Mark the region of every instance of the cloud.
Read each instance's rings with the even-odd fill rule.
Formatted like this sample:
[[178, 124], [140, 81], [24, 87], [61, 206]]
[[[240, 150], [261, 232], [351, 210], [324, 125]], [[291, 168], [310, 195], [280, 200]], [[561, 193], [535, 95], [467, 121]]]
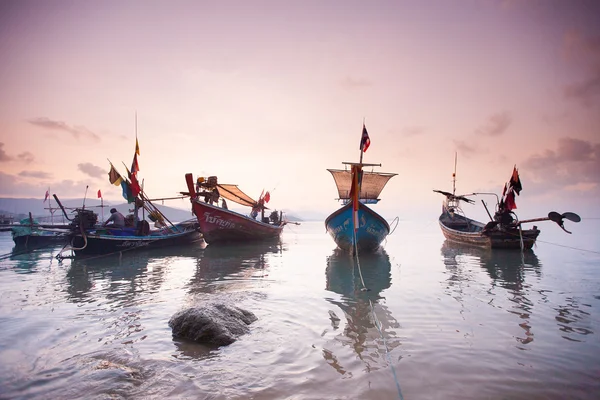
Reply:
[[52, 174], [46, 172], [40, 171], [23, 171], [18, 174], [20, 177], [31, 178], [46, 179], [50, 179], [52, 176]]
[[488, 136], [498, 136], [503, 134], [508, 128], [511, 125], [512, 121], [510, 114], [507, 112], [502, 112], [490, 116], [484, 125], [476, 130], [475, 133], [479, 135]]
[[0, 142], [0, 162], [5, 162], [10, 161], [13, 159], [4, 151], [3, 146], [4, 148], [4, 143]]
[[78, 169], [89, 176], [95, 178], [101, 178], [108, 173], [108, 172], [101, 168], [90, 163], [82, 163], [78, 164]]
[[[42, 198], [48, 187], [48, 182], [39, 182], [34, 184], [24, 181], [18, 176], [6, 174], [0, 171], [0, 197], [31, 197]], [[57, 193], [59, 197], [63, 198], [76, 197], [83, 197], [88, 183], [82, 181], [62, 180], [64, 181], [50, 182], [51, 193]]]
[[600, 36], [592, 37], [583, 35], [578, 31], [569, 31], [564, 35], [563, 42], [563, 56], [567, 62], [583, 71], [584, 77], [563, 87], [563, 94], [566, 99], [575, 100], [579, 101], [586, 106], [591, 106], [600, 96]]
[[19, 160], [29, 164], [30, 162], [31, 164], [34, 160], [34, 155], [30, 152], [26, 151], [18, 155], [17, 157]]
[[406, 137], [419, 136], [425, 133], [425, 128], [416, 126], [412, 126], [414, 127], [406, 127], [402, 129], [402, 135]]
[[100, 138], [97, 134], [82, 126], [70, 126], [64, 122], [60, 121], [54, 121], [49, 119], [45, 117], [40, 117], [26, 120], [33, 125], [49, 130], [61, 131], [70, 133], [75, 139], [86, 138], [99, 142]]
[[556, 149], [546, 149], [540, 154], [533, 155], [523, 162], [522, 167], [530, 171], [541, 186], [545, 186], [547, 190], [570, 188], [585, 190], [600, 189], [600, 143], [595, 144], [583, 140], [571, 138], [560, 138]]
[[597, 72], [590, 76], [585, 80], [564, 86], [563, 93], [566, 99], [575, 99], [581, 101], [584, 105], [589, 107], [593, 104], [596, 97], [600, 95], [600, 67]]
[[478, 151], [479, 150], [475, 146], [467, 144], [465, 141], [459, 140], [454, 140], [454, 143], [456, 147], [457, 152], [463, 155], [467, 158], [477, 153]]
[[358, 79], [350, 77], [345, 77], [341, 82], [341, 84], [344, 88], [349, 89], [356, 89], [364, 87], [372, 86], [372, 82], [366, 79], [362, 78], [358, 78]]

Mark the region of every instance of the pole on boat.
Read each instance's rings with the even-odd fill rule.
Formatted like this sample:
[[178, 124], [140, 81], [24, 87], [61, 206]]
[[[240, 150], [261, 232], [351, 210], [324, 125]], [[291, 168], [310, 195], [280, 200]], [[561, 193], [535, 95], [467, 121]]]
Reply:
[[63, 212], [64, 215], [68, 221], [72, 221], [67, 214], [66, 210], [65, 209], [61, 203], [56, 195], [57, 194], [53, 194], [53, 196], [55, 199], [57, 203]]
[[486, 204], [482, 198], [481, 201], [491, 221], [493, 221], [493, 219], [488, 209]]
[[85, 208], [85, 203], [87, 195], [87, 193], [89, 185], [86, 185], [86, 188], [84, 196], [82, 210], [86, 209]]

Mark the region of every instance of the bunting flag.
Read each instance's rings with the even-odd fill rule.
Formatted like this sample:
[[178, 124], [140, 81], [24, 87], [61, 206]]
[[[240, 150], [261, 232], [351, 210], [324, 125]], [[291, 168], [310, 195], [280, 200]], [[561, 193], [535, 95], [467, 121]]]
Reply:
[[47, 190], [45, 194], [45, 197], [43, 202], [45, 203], [47, 200], [49, 196], [49, 190]]
[[140, 155], [140, 151], [137, 137], [136, 135], [136, 144], [135, 151], [136, 155]]
[[520, 195], [520, 191], [522, 190], [522, 187], [519, 175], [515, 164], [513, 171], [509, 184], [516, 193], [518, 195]]
[[120, 186], [123, 181], [123, 179], [120, 174], [119, 174], [111, 163], [111, 168], [108, 174], [110, 183], [116, 186]]
[[270, 195], [269, 191], [267, 191], [264, 197], [265, 204], [266, 203], [268, 203], [270, 199]]
[[368, 148], [370, 145], [370, 139], [368, 133], [364, 124], [363, 123], [362, 137], [361, 135], [360, 149], [361, 151], [366, 152]]
[[139, 165], [137, 159], [138, 152], [137, 154], [137, 151], [134, 155], [133, 162], [132, 160], [131, 173], [134, 177], [135, 176], [139, 170]]
[[100, 198], [102, 198], [101, 190], [99, 189], [97, 193], [97, 197]]

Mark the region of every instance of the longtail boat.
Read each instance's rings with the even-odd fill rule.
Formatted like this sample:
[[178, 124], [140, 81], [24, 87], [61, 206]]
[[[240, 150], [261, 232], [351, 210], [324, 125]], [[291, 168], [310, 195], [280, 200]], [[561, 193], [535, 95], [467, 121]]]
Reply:
[[[452, 193], [440, 190], [432, 190], [445, 196], [442, 208], [442, 212], [439, 218], [439, 224], [443, 234], [447, 240], [457, 243], [489, 248], [526, 249], [531, 249], [535, 243], [540, 231], [535, 224], [531, 229], [523, 229], [523, 224], [549, 220], [556, 222], [565, 232], [571, 233], [564, 228], [564, 219], [579, 223], [581, 219], [576, 213], [566, 212], [562, 214], [553, 211], [549, 213], [547, 217], [535, 218], [521, 221], [513, 210], [516, 209], [515, 196], [520, 194], [522, 187], [518, 171], [515, 164], [509, 181], [504, 186], [501, 198], [494, 193], [473, 193], [461, 195], [456, 195], [456, 156], [455, 159], [455, 170], [453, 174], [453, 189]], [[480, 222], [467, 217], [461, 207], [461, 202], [472, 204], [476, 202], [469, 197], [478, 195], [496, 195], [496, 206], [494, 216], [490, 213], [485, 202], [482, 202], [490, 219], [488, 223]]]
[[[205, 241], [209, 244], [221, 243], [252, 242], [278, 239], [287, 223], [283, 218], [283, 212], [272, 211], [269, 216], [265, 216], [266, 204], [270, 198], [269, 191], [260, 196], [258, 202], [245, 193], [235, 184], [219, 184], [217, 176], [211, 176], [206, 179], [202, 177], [198, 178], [195, 186], [192, 174], [188, 172], [185, 176], [188, 192], [180, 192], [185, 195], [189, 194], [193, 213], [196, 217]], [[228, 200], [251, 209], [250, 215], [245, 215], [229, 209], [223, 199]], [[218, 204], [220, 198], [222, 202], [220, 207]]]
[[386, 220], [365, 204], [375, 204], [380, 201], [379, 196], [386, 184], [397, 173], [387, 173], [367, 171], [363, 171], [363, 167], [370, 167], [381, 166], [381, 164], [368, 164], [362, 162], [363, 154], [370, 145], [370, 139], [364, 123], [360, 145], [360, 159], [359, 163], [347, 162], [342, 162], [351, 169], [327, 169], [332, 175], [336, 184], [340, 202], [344, 205], [325, 219], [325, 226], [327, 231], [339, 248], [352, 252], [366, 251], [371, 252], [377, 249], [390, 232], [390, 226]]
[[[125, 226], [116, 226], [105, 223], [99, 225], [97, 213], [85, 208], [85, 198], [83, 208], [76, 208], [74, 217], [70, 218], [56, 195], [53, 196], [66, 217], [70, 222], [69, 244], [62, 249], [56, 257], [60, 259], [66, 258], [63, 253], [70, 250], [75, 256], [86, 255], [104, 255], [132, 250], [180, 245], [202, 245], [203, 239], [199, 229], [199, 225], [195, 219], [174, 224], [158, 209], [148, 197], [136, 177], [139, 167], [137, 156], [140, 152], [136, 132], [136, 145], [131, 170], [126, 167], [127, 177], [122, 176], [110, 161], [109, 180], [111, 184], [121, 187], [125, 199], [134, 205], [134, 213], [125, 217]], [[141, 208], [144, 217], [138, 218], [138, 212]], [[147, 219], [154, 223], [153, 229]]]

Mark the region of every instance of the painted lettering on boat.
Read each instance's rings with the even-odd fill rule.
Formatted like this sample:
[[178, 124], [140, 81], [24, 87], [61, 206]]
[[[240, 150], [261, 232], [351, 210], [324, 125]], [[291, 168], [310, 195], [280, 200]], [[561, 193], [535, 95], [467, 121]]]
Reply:
[[379, 230], [372, 226], [370, 226], [365, 230], [369, 233], [375, 236], [380, 237], [385, 235], [385, 233], [383, 230]]
[[133, 247], [142, 247], [146, 246], [151, 242], [147, 241], [143, 242], [139, 241], [125, 241], [120, 244], [120, 247], [132, 248]]
[[219, 216], [218, 215], [214, 216], [211, 212], [206, 212], [204, 213], [205, 221], [208, 223], [216, 225], [223, 228], [233, 229], [236, 227], [234, 223], [230, 221], [224, 220]]

